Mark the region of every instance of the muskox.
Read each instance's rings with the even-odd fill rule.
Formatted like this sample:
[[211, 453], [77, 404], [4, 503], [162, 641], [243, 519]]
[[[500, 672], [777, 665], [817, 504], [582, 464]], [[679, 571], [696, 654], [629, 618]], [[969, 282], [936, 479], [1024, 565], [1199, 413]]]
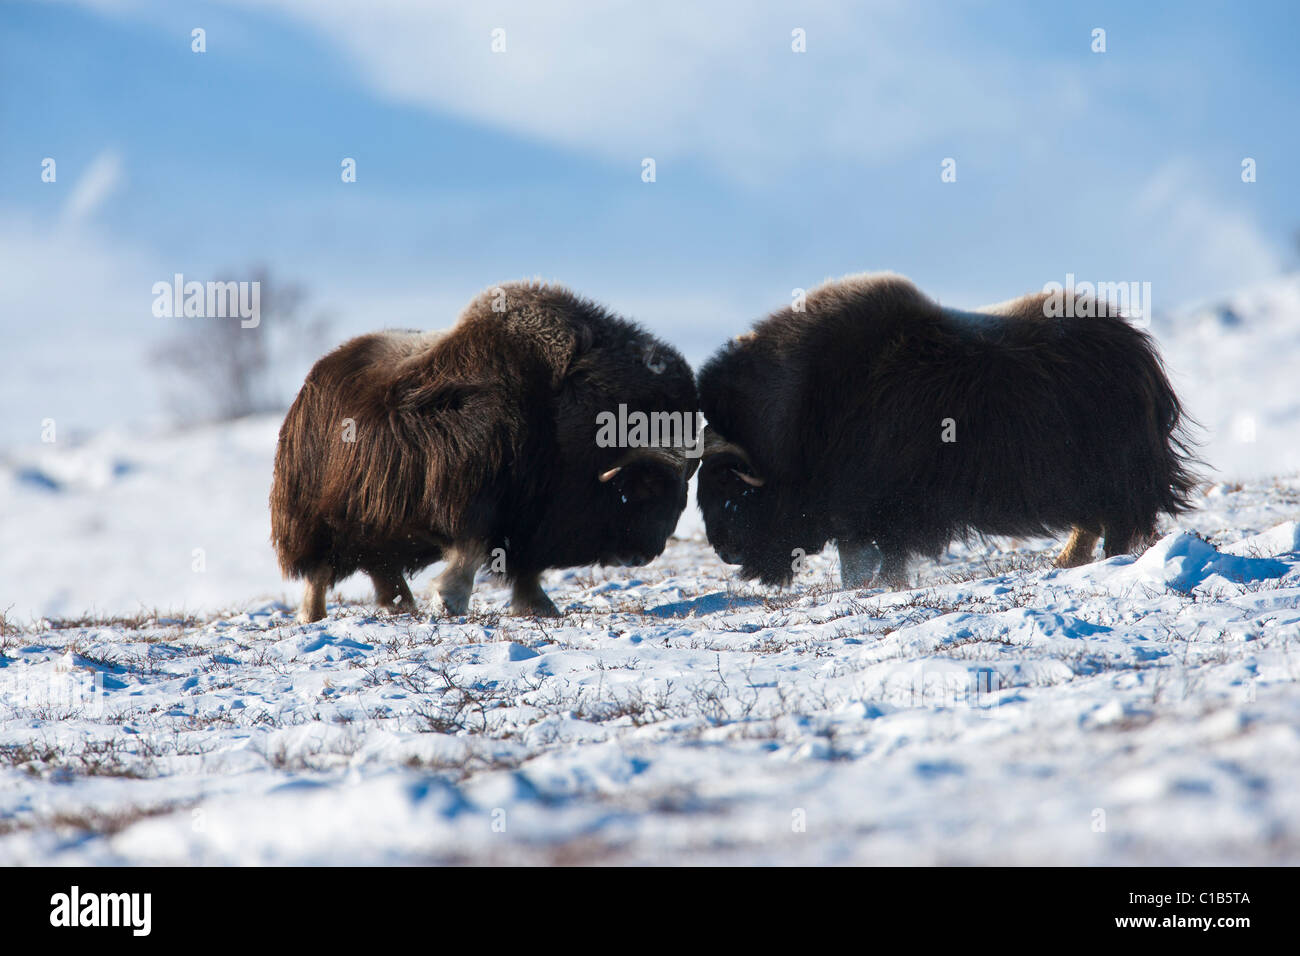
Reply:
[[299, 620], [323, 618], [327, 588], [359, 569], [371, 576], [380, 606], [411, 610], [415, 603], [404, 576], [443, 558], [449, 563], [434, 585], [433, 611], [454, 616], [466, 613], [476, 571], [484, 563], [512, 581], [512, 613], [550, 616], [558, 613], [538, 581], [544, 569], [592, 564], [642, 565], [661, 553], [686, 503], [686, 484], [696, 462], [683, 447], [622, 447], [599, 439], [598, 417], [624, 406], [648, 414], [696, 415], [694, 375], [679, 353], [634, 324], [558, 286], [513, 282], [480, 294], [445, 333], [386, 331], [353, 339], [316, 362], [280, 430], [271, 495], [272, 537], [284, 575], [307, 580]]
[[1165, 375], [1153, 341], [1102, 302], [1078, 302], [1072, 316], [1050, 317], [1048, 294], [1033, 294], [971, 313], [941, 307], [899, 276], [857, 275], [809, 291], [802, 309], [782, 308], [718, 351], [698, 374], [701, 408], [707, 420], [698, 492], [709, 541], [723, 560], [767, 584], [787, 583], [799, 558], [837, 542], [844, 587], [860, 587], [877, 573], [890, 586], [905, 584], [908, 556], [939, 553], [952, 540], [976, 534], [1027, 536], [1073, 531], [1056, 565], [1073, 566], [1090, 561], [1099, 536], [1108, 557], [1131, 551], [1154, 534], [1158, 515], [1185, 512], [1195, 482], [1182, 408]]

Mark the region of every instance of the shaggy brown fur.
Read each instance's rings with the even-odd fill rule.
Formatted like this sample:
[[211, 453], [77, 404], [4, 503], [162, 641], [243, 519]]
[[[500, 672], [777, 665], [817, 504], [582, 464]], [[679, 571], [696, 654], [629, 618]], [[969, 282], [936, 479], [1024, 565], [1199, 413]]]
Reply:
[[284, 574], [308, 579], [301, 617], [310, 621], [325, 615], [324, 590], [360, 568], [372, 577], [379, 603], [407, 608], [413, 601], [403, 576], [447, 556], [449, 567], [437, 584], [443, 612], [464, 614], [477, 567], [499, 556], [513, 585], [516, 613], [556, 614], [537, 581], [543, 569], [595, 563], [643, 564], [661, 552], [686, 502], [687, 461], [596, 445], [596, 415], [625, 403], [632, 409], [695, 414], [696, 402], [692, 372], [678, 353], [635, 325], [560, 287], [511, 282], [476, 298], [446, 333], [384, 332], [353, 339], [315, 363], [281, 428], [271, 494], [272, 536]]
[[938, 552], [954, 538], [976, 533], [1027, 536], [1074, 529], [1059, 565], [1089, 562], [1098, 536], [1104, 535], [1107, 556], [1129, 551], [1154, 534], [1158, 514], [1186, 511], [1194, 481], [1181, 410], [1150, 337], [1099, 305], [1100, 317], [1044, 317], [1045, 294], [1030, 295], [974, 313], [943, 309], [899, 276], [867, 274], [829, 283], [808, 294], [804, 313], [783, 308], [719, 351], [698, 375], [701, 405], [709, 424], [698, 492], [709, 539], [723, 559], [769, 584], [789, 581], [797, 552], [816, 553], [831, 539], [838, 543], [845, 587], [861, 585], [876, 569], [890, 583], [904, 582], [908, 555]]

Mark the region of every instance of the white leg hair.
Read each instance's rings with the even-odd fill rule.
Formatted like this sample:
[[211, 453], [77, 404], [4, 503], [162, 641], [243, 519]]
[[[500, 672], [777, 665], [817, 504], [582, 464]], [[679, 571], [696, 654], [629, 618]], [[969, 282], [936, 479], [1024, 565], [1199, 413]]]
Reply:
[[878, 573], [880, 578], [887, 587], [894, 589], [906, 589], [910, 584], [907, 568], [907, 557], [905, 553], [885, 548], [882, 551], [881, 565]]
[[330, 577], [330, 568], [322, 567], [312, 571], [307, 576], [301, 605], [296, 619], [301, 623], [309, 623], [324, 618], [326, 614], [326, 592], [328, 588]]
[[434, 593], [431, 599], [431, 611], [434, 616], [445, 617], [464, 616], [468, 611], [476, 572], [486, 559], [486, 550], [476, 542], [452, 547], [446, 550], [447, 567], [434, 583]]
[[864, 587], [870, 581], [882, 559], [880, 550], [871, 542], [851, 541], [837, 541], [841, 567], [841, 586], [847, 589]]

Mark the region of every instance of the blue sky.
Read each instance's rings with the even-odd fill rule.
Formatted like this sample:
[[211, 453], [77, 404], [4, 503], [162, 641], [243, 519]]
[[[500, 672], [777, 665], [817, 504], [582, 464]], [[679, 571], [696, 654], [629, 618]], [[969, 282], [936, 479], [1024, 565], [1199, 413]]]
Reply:
[[[1300, 72], [1293, 62], [1300, 21], [1296, 3], [963, 3], [787, 4], [502, 3], [428, 4], [326, 0], [200, 3], [86, 2], [0, 3], [0, 307], [6, 341], [43, 380], [70, 368], [99, 416], [127, 419], [158, 395], [101, 369], [105, 355], [131, 361], [167, 330], [150, 313], [152, 283], [178, 272], [200, 280], [265, 262], [279, 275], [303, 281], [336, 316], [337, 337], [381, 326], [443, 327], [479, 288], [534, 274], [564, 282], [647, 324], [697, 360], [765, 312], [826, 277], [864, 270], [898, 270], [953, 306], [1003, 300], [1072, 274], [1096, 281], [1151, 281], [1157, 309], [1225, 293], [1294, 266], [1300, 206], [1296, 174]], [[26, 408], [59, 403], [10, 384], [4, 398]], [[357, 159], [358, 182], [340, 182], [341, 158]], [[40, 182], [42, 158], [57, 160], [58, 182]], [[206, 29], [207, 53], [190, 52], [192, 28]], [[1258, 182], [1241, 182], [1242, 158], [1257, 160]], [[807, 53], [791, 52], [791, 29], [806, 30]], [[641, 182], [642, 158], [656, 159], [657, 182]], [[944, 158], [957, 160], [957, 182], [939, 181]], [[1106, 29], [1107, 52], [1091, 52], [1093, 28]], [[506, 52], [491, 52], [494, 28], [505, 29]], [[92, 417], [70, 400], [65, 415]]]

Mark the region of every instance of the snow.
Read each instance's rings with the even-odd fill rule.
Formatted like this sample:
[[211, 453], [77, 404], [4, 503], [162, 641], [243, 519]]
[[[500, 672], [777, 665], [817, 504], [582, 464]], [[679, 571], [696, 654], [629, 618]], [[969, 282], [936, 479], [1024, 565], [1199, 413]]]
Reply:
[[[297, 626], [286, 602], [263, 601], [199, 621], [166, 616], [67, 623], [9, 618], [0, 668], [0, 863], [837, 862], [1252, 863], [1300, 861], [1300, 553], [1294, 548], [1300, 481], [1286, 480], [1208, 496], [1191, 520], [1209, 539], [1174, 528], [1147, 552], [1062, 571], [1050, 567], [1051, 541], [959, 545], [918, 569], [919, 586], [906, 591], [838, 590], [834, 555], [817, 556], [796, 588], [780, 593], [736, 584], [699, 534], [685, 531], [648, 569], [580, 569], [550, 574], [549, 592], [567, 615], [556, 622], [505, 617], [506, 588], [483, 575], [468, 619], [429, 622], [423, 615], [380, 616], [364, 603], [332, 601], [327, 621]], [[229, 453], [261, 427], [248, 424], [207, 435]], [[124, 481], [146, 481], [148, 448]]]
[[[1300, 468], [1290, 373], [1300, 355], [1300, 298], [1291, 280], [1237, 300], [1230, 323], [1220, 311], [1189, 311], [1196, 323], [1155, 327], [1172, 362], [1194, 373], [1183, 393], [1207, 426], [1207, 456], [1221, 467], [1190, 514], [1166, 522], [1148, 551], [1061, 571], [1050, 566], [1058, 541], [997, 539], [955, 544], [936, 561], [917, 561], [910, 590], [840, 590], [834, 551], [813, 557], [793, 588], [778, 592], [739, 582], [709, 549], [693, 502], [663, 557], [646, 568], [553, 571], [543, 582], [565, 617], [544, 622], [507, 616], [508, 589], [481, 575], [468, 618], [377, 615], [360, 576], [333, 593], [326, 621], [298, 626], [291, 617], [299, 586], [281, 581], [269, 544], [266, 502], [277, 421], [267, 417], [172, 433], [116, 428], [80, 441], [5, 450], [0, 474], [0, 863], [805, 863], [1294, 864], [1300, 861]], [[1256, 419], [1255, 443], [1231, 431], [1244, 408]]]
[[1300, 441], [1296, 441], [1300, 409], [1300, 300], [1300, 275], [1290, 275], [1243, 291], [1222, 302], [1192, 306], [1156, 316], [1151, 330], [1158, 340], [1174, 384], [1193, 417], [1201, 423], [1202, 456], [1224, 477], [1237, 480], [1300, 472]]

